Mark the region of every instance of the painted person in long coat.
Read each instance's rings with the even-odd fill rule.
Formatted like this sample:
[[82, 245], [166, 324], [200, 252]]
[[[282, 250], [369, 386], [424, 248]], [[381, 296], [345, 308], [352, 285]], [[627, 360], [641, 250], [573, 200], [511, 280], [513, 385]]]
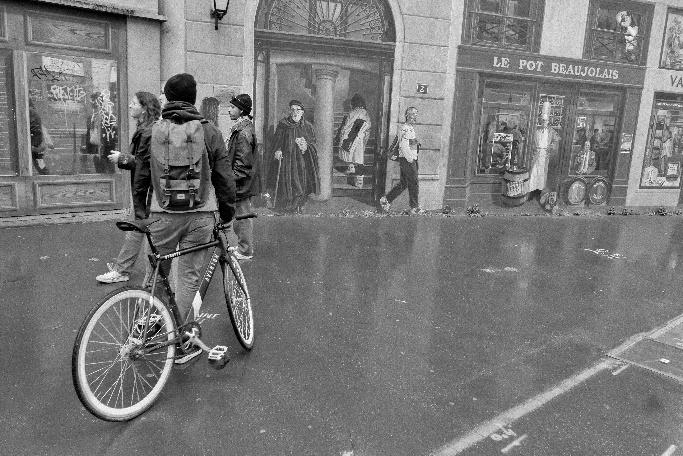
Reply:
[[309, 195], [320, 192], [320, 180], [315, 136], [312, 124], [304, 119], [304, 108], [302, 103], [293, 99], [289, 104], [290, 114], [279, 122], [275, 131], [270, 164], [267, 183], [268, 191], [265, 198], [270, 198], [275, 209], [287, 212], [296, 212], [301, 213]]

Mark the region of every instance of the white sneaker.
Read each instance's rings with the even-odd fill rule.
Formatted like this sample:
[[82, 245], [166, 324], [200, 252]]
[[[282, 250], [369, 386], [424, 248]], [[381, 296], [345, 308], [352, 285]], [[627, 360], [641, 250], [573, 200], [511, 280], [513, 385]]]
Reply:
[[127, 281], [129, 280], [129, 276], [125, 274], [122, 274], [115, 269], [113, 263], [107, 263], [107, 267], [111, 270], [109, 272], [96, 276], [96, 281], [103, 283], [113, 283]]
[[248, 260], [253, 258], [253, 255], [245, 255], [238, 251], [236, 247], [232, 246], [234, 247], [229, 247], [228, 250], [233, 253], [234, 256], [239, 260]]

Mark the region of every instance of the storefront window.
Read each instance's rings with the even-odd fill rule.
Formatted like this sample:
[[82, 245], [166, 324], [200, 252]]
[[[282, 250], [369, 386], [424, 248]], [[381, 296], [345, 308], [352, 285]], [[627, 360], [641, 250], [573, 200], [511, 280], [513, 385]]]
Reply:
[[466, 42], [470, 44], [490, 45], [502, 47], [523, 49], [533, 51], [537, 46], [543, 7], [543, 2], [539, 0], [470, 0], [467, 4]]
[[499, 82], [487, 81], [483, 94], [480, 124], [477, 174], [495, 174], [508, 169], [525, 167], [527, 160], [527, 135], [529, 124], [532, 88], [525, 86], [518, 86], [514, 84]]
[[10, 54], [7, 52], [0, 52], [0, 175], [18, 175], [16, 155], [12, 152], [16, 149], [16, 138], [14, 128], [13, 114], [11, 108], [14, 103], [11, 88], [13, 84]]
[[34, 174], [67, 175], [102, 173], [109, 174], [114, 173], [114, 165], [106, 158], [112, 149], [118, 149], [119, 131], [117, 64], [115, 60], [40, 53], [29, 53], [28, 58], [28, 83], [31, 144]]
[[653, 109], [650, 119], [641, 179], [640, 188], [680, 188], [681, 164], [683, 160], [683, 97], [679, 95], [672, 95], [658, 94], [655, 98]]
[[651, 8], [637, 3], [609, 0], [595, 0], [590, 10], [592, 15], [589, 20], [590, 26], [590, 36], [587, 42], [587, 58], [635, 64], [641, 65], [645, 63], [645, 37], [648, 36]]
[[616, 142], [616, 127], [620, 98], [618, 94], [607, 94], [603, 93], [597, 94], [580, 93], [577, 102], [575, 127], [572, 143], [568, 175], [607, 175], [614, 159]]

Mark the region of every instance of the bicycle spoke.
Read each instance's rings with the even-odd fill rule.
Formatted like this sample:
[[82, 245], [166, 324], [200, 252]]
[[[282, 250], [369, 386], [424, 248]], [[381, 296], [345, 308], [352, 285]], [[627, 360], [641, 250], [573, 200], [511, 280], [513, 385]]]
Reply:
[[[177, 336], [173, 317], [164, 303], [153, 297], [144, 289], [124, 288], [111, 294], [91, 310], [88, 317], [81, 326], [73, 351], [72, 375], [79, 398], [88, 411], [105, 420], [124, 421], [139, 415], [151, 406], [161, 392], [172, 371], [174, 347]], [[138, 338], [155, 341], [142, 343]]]

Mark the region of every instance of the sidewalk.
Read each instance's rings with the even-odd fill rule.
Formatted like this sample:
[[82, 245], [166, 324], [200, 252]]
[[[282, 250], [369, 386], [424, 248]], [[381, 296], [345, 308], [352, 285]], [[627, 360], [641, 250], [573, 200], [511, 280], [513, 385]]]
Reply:
[[[473, 204], [465, 208], [443, 208], [439, 210], [429, 210], [418, 217], [507, 217], [530, 216], [555, 217], [575, 216], [590, 217], [613, 216], [662, 216], [683, 215], [683, 209], [676, 207], [642, 207], [632, 208], [621, 206], [575, 206], [559, 205], [554, 214], [548, 213], [535, 201], [528, 201], [519, 207], [487, 206]], [[389, 213], [385, 213], [375, 206], [348, 196], [339, 196], [323, 202], [308, 200], [302, 215], [288, 214], [279, 214], [267, 208], [256, 206], [255, 211], [261, 216], [318, 217], [373, 217], [404, 216], [408, 205], [395, 204]], [[0, 228], [9, 227], [71, 223], [81, 223], [129, 219], [129, 210], [117, 210], [115, 211], [101, 211], [0, 218]]]

